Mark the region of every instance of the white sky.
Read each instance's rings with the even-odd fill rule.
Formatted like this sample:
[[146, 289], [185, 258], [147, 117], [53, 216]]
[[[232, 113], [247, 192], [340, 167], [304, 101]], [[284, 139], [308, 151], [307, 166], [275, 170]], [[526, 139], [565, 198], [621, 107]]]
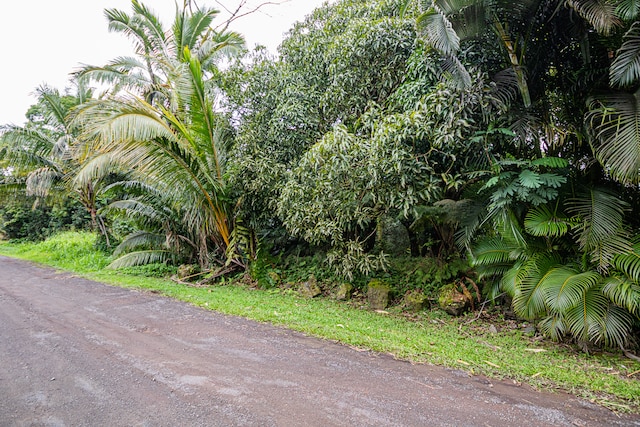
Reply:
[[[105, 8], [116, 8], [131, 13], [131, 0], [3, 0], [0, 9], [0, 124], [24, 124], [26, 111], [35, 101], [32, 93], [36, 87], [44, 83], [62, 90], [68, 85], [69, 74], [78, 68], [80, 64], [102, 65], [117, 56], [130, 55], [132, 50], [129, 40], [121, 34], [109, 33], [103, 12]], [[314, 9], [322, 4], [325, 0], [290, 0], [282, 5], [266, 5], [258, 12], [235, 21], [231, 29], [244, 34], [249, 48], [261, 43], [274, 52], [287, 31], [295, 21], [301, 20]], [[176, 0], [143, 0], [144, 4], [158, 13], [166, 28], [173, 22]], [[216, 0], [198, 0], [197, 5], [205, 5], [224, 11]], [[222, 4], [232, 11], [239, 5], [239, 0], [219, 0]], [[248, 5], [258, 6], [266, 0], [248, 0]], [[176, 1], [182, 6], [183, 0]]]

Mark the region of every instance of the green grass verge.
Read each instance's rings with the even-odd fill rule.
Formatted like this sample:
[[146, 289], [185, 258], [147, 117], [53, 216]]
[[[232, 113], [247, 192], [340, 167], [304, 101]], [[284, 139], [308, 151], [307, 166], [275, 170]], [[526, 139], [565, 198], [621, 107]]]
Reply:
[[240, 285], [199, 288], [181, 285], [168, 280], [123, 274], [103, 269], [110, 262], [107, 256], [93, 249], [94, 236], [86, 233], [65, 233], [38, 244], [22, 243], [18, 244], [0, 243], [0, 254], [33, 261], [80, 274], [91, 279], [118, 286], [152, 291], [205, 308], [229, 315], [234, 315], [282, 326], [314, 336], [340, 342], [354, 347], [388, 353], [400, 359], [443, 366], [463, 370], [473, 374], [525, 383], [541, 389], [567, 391], [617, 411], [640, 413], [640, 363], [624, 358], [620, 354], [604, 352], [588, 355], [572, 348], [525, 335], [519, 328], [505, 328], [499, 333], [491, 332], [490, 324], [484, 319], [475, 319], [473, 314], [465, 318], [451, 318], [438, 312], [424, 312], [409, 319], [400, 313], [377, 313], [355, 307], [351, 304], [324, 299], [304, 299], [291, 292], [258, 290]]

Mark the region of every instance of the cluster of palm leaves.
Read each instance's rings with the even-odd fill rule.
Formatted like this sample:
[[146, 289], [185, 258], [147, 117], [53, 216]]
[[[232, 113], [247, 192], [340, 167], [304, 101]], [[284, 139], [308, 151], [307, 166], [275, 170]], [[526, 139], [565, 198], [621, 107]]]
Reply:
[[[216, 262], [237, 261], [231, 244], [233, 227], [229, 201], [226, 195], [225, 170], [230, 140], [230, 128], [227, 119], [215, 111], [217, 90], [210, 80], [218, 65], [226, 56], [241, 51], [244, 41], [239, 34], [225, 30], [217, 31], [212, 25], [219, 11], [205, 7], [193, 7], [190, 1], [185, 1], [183, 9], [177, 8], [173, 25], [167, 30], [152, 10], [137, 0], [132, 0], [132, 13], [111, 9], [104, 10], [110, 30], [125, 35], [134, 43], [135, 56], [117, 58], [102, 67], [87, 66], [74, 74], [78, 92], [72, 96], [62, 96], [57, 91], [44, 87], [38, 90], [40, 108], [44, 111], [42, 121], [21, 127], [11, 127], [3, 131], [3, 159], [14, 166], [12, 176], [20, 176], [23, 170], [28, 195], [47, 196], [56, 185], [66, 184], [63, 191], [73, 189], [103, 233], [108, 236], [103, 219], [107, 213], [122, 215], [135, 223], [140, 229], [126, 238], [115, 253], [125, 255], [113, 264], [120, 266], [167, 260], [197, 262], [204, 268]], [[96, 99], [84, 88], [93, 82], [107, 89]], [[97, 196], [109, 202], [99, 213]]]
[[[119, 57], [103, 67], [86, 67], [78, 73], [78, 78], [110, 84], [110, 91], [105, 97], [85, 103], [75, 112], [73, 123], [82, 129], [82, 138], [88, 149], [84, 149], [83, 166], [75, 178], [79, 182], [89, 182], [115, 170], [121, 171], [125, 179], [103, 189], [116, 198], [104, 210], [136, 218], [143, 231], [138, 231], [126, 238], [115, 253], [126, 253], [113, 266], [133, 265], [179, 258], [208, 267], [215, 261], [224, 260], [228, 251], [233, 227], [224, 176], [230, 137], [228, 121], [214, 110], [216, 90], [210, 83], [210, 78], [220, 60], [243, 46], [243, 39], [236, 33], [215, 31], [211, 26], [218, 12], [210, 8], [190, 9], [187, 1], [183, 9], [178, 9], [172, 28], [167, 31], [151, 10], [136, 0], [132, 0], [133, 14], [113, 9], [105, 10], [110, 29], [124, 34], [134, 42], [136, 57]], [[235, 259], [231, 250], [230, 261]]]
[[[534, 0], [518, 2], [458, 0], [422, 2], [424, 12], [417, 22], [425, 40], [443, 55], [443, 69], [459, 84], [468, 85], [468, 67], [480, 67], [494, 76], [494, 96], [508, 106], [507, 115], [501, 118], [516, 135], [510, 154], [522, 159], [507, 161], [504, 152], [492, 152], [487, 180], [479, 194], [487, 196], [483, 212], [470, 215], [459, 235], [460, 244], [470, 244], [473, 236], [484, 236], [470, 246], [473, 263], [488, 282], [487, 290], [490, 297], [507, 294], [516, 313], [523, 318], [537, 322], [543, 332], [556, 339], [572, 336], [581, 342], [618, 346], [627, 346], [640, 317], [640, 246], [637, 240], [638, 224], [632, 224], [625, 193], [637, 194], [637, 185], [640, 180], [639, 86], [640, 80], [640, 28], [636, 22], [640, 9], [636, 1], [622, 0], [601, 1], [591, 0]], [[484, 64], [475, 64], [465, 60], [462, 44], [485, 43], [491, 39], [498, 50], [485, 49]], [[534, 163], [551, 165], [555, 162], [556, 170], [543, 174], [530, 168]], [[602, 49], [622, 39], [617, 51]], [[562, 92], [572, 98], [573, 105], [562, 98]], [[584, 117], [584, 123], [575, 122], [571, 116]], [[580, 46], [572, 58], [567, 52]], [[567, 46], [563, 53], [553, 45]]]
[[10, 191], [25, 190], [26, 196], [34, 196], [36, 201], [49, 198], [54, 200], [66, 197], [69, 191], [74, 194], [90, 215], [93, 229], [99, 228], [105, 232], [104, 223], [97, 213], [96, 194], [93, 181], [78, 183], [73, 179], [81, 166], [81, 161], [75, 149], [79, 143], [80, 130], [70, 122], [71, 111], [91, 99], [92, 91], [81, 81], [75, 81], [74, 92], [62, 94], [57, 90], [44, 85], [35, 90], [38, 102], [29, 113], [30, 121], [24, 126], [8, 125], [3, 128], [3, 138], [0, 157], [12, 167], [13, 185], [1, 185], [0, 190], [5, 193]]

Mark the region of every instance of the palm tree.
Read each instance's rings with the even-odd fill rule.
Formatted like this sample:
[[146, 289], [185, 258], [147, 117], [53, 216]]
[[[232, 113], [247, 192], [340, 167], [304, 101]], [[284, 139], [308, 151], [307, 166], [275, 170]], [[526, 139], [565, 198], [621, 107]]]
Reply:
[[[556, 340], [571, 336], [582, 342], [624, 347], [628, 344], [634, 321], [638, 320], [640, 313], [638, 305], [640, 294], [640, 245], [630, 246], [624, 226], [624, 206], [615, 193], [602, 189], [592, 189], [571, 201], [571, 216], [545, 204], [528, 210], [523, 228], [517, 234], [500, 224], [496, 224], [499, 235], [482, 239], [473, 248], [473, 263], [483, 277], [496, 280], [488, 292], [493, 299], [502, 291], [511, 297], [514, 311], [522, 318], [537, 322], [541, 331]], [[522, 240], [516, 234], [526, 236]]]
[[[79, 74], [112, 85], [107, 97], [89, 103], [79, 111], [75, 122], [83, 128], [83, 139], [90, 142], [85, 167], [81, 172], [83, 179], [98, 176], [114, 167], [131, 172], [129, 179], [143, 183], [146, 189], [147, 206], [151, 206], [149, 199], [162, 195], [161, 200], [177, 218], [173, 218], [174, 227], [156, 227], [154, 232], [165, 233], [167, 242], [172, 241], [172, 235], [180, 235], [194, 247], [201, 267], [208, 267], [212, 260], [223, 259], [238, 263], [232, 243], [231, 205], [226, 194], [225, 171], [230, 131], [227, 120], [214, 111], [214, 90], [207, 78], [222, 56], [238, 51], [244, 42], [237, 33], [214, 31], [211, 25], [218, 12], [210, 8], [192, 8], [188, 0], [182, 9], [177, 8], [172, 28], [165, 29], [156, 15], [138, 0], [132, 0], [132, 14], [110, 8], [105, 11], [110, 30], [122, 33], [133, 41], [136, 54], [133, 58], [118, 58], [103, 67], [85, 67]], [[129, 263], [144, 262], [145, 257], [129, 257]], [[131, 194], [124, 194], [121, 205], [132, 198]], [[174, 250], [176, 245], [168, 245], [165, 249]]]
[[14, 126], [5, 127], [2, 139], [4, 158], [12, 167], [14, 175], [23, 176], [27, 196], [35, 196], [41, 199], [53, 196], [64, 198], [71, 192], [87, 210], [91, 217], [92, 228], [105, 232], [101, 218], [97, 215], [94, 182], [88, 180], [81, 185], [76, 185], [70, 180], [79, 165], [78, 160], [72, 147], [78, 143], [79, 131], [71, 122], [71, 111], [91, 99], [92, 91], [80, 80], [74, 80], [75, 93], [71, 95], [63, 95], [57, 90], [44, 85], [36, 89], [38, 103], [32, 108], [29, 121], [24, 127]]
[[176, 15], [170, 31], [164, 28], [158, 16], [148, 7], [137, 0], [132, 0], [132, 14], [116, 9], [106, 9], [105, 13], [110, 31], [123, 34], [132, 41], [136, 57], [117, 57], [104, 66], [85, 66], [76, 75], [86, 76], [98, 82], [111, 85], [110, 93], [116, 94], [121, 91], [129, 91], [142, 96], [152, 105], [159, 96], [165, 103], [170, 97], [171, 84], [176, 76], [176, 67], [185, 62], [184, 53], [186, 47], [198, 61], [204, 71], [212, 70], [224, 55], [233, 55], [240, 52], [244, 44], [242, 36], [234, 32], [218, 32], [213, 30], [211, 25], [219, 12], [213, 8], [201, 7], [194, 11], [190, 7], [190, 0], [185, 0], [183, 9], [176, 8]]
[[38, 98], [38, 104], [32, 108], [33, 113], [30, 121], [23, 127], [12, 125], [4, 127], [2, 137], [3, 157], [12, 167], [15, 174], [25, 176], [25, 181], [27, 194], [39, 197], [47, 197], [51, 192], [56, 184], [60, 183], [68, 168], [68, 150], [71, 142], [74, 138], [74, 132], [68, 125], [66, 118], [70, 108], [76, 103], [69, 98], [65, 99], [58, 90], [45, 86], [40, 86], [35, 92]]
[[[640, 129], [637, 125], [640, 121], [640, 71], [640, 22], [634, 22], [624, 36], [622, 44], [610, 68], [610, 82], [612, 87], [619, 88], [637, 88], [635, 92], [628, 92], [624, 90], [614, 91], [594, 97], [590, 100], [590, 110], [586, 116], [586, 122], [592, 131], [594, 136], [592, 145], [597, 158], [607, 169], [611, 176], [623, 183], [634, 184], [640, 183]], [[636, 18], [639, 12], [637, 8], [624, 16]]]

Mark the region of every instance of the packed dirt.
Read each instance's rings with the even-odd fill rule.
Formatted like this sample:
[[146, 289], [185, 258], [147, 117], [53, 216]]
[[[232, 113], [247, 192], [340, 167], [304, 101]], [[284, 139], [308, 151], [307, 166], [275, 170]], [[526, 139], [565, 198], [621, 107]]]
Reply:
[[640, 416], [621, 415], [566, 394], [539, 393], [525, 386], [470, 376], [465, 372], [398, 361], [387, 355], [361, 351], [269, 325], [214, 313], [154, 294], [112, 287], [21, 261], [0, 257], [0, 426], [398, 426], [640, 426]]

